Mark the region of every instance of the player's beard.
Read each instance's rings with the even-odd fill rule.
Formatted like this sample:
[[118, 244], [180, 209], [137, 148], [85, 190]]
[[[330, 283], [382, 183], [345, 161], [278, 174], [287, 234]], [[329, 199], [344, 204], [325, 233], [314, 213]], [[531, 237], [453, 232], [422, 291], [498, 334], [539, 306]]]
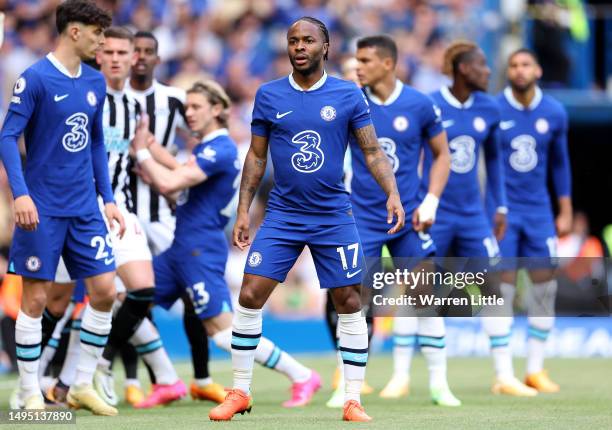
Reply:
[[299, 73], [303, 76], [308, 76], [314, 73], [319, 67], [323, 57], [323, 53], [314, 57], [309, 57], [310, 61], [307, 67], [303, 69], [299, 69], [295, 62], [294, 57], [290, 57], [290, 61], [295, 72]]
[[535, 86], [536, 82], [532, 81], [525, 84], [521, 85], [510, 82], [510, 85], [515, 92], [520, 93], [526, 93], [532, 89]]

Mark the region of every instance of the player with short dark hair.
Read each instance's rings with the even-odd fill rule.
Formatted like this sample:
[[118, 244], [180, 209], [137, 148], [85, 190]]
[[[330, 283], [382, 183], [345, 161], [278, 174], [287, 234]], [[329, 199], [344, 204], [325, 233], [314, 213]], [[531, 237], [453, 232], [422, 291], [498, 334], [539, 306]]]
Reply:
[[[10, 253], [11, 267], [23, 277], [23, 295], [16, 327], [17, 354], [19, 361], [21, 396], [26, 409], [43, 409], [44, 405], [39, 385], [38, 370], [41, 347], [41, 317], [46, 301], [46, 292], [55, 276], [59, 258], [63, 257], [71, 277], [84, 279], [91, 299], [83, 315], [80, 338], [81, 348], [75, 383], [68, 393], [68, 403], [103, 415], [116, 415], [118, 410], [105, 404], [92, 387], [92, 379], [97, 361], [107, 341], [111, 326], [111, 309], [115, 296], [114, 278], [115, 268], [112, 244], [97, 201], [97, 194], [101, 195], [104, 205], [104, 213], [112, 229], [119, 222], [119, 236], [124, 235], [124, 219], [115, 204], [108, 174], [102, 122], [105, 83], [101, 74], [82, 62], [93, 58], [104, 41], [104, 29], [110, 25], [111, 17], [92, 2], [84, 0], [68, 0], [58, 7], [56, 14], [59, 41], [55, 50], [26, 70], [17, 81], [0, 137], [0, 154], [6, 168], [15, 202], [16, 228]], [[23, 132], [26, 137], [27, 163], [23, 173], [16, 141]]]
[[[503, 163], [506, 171], [505, 184], [508, 201], [508, 229], [500, 244], [501, 256], [506, 257], [524, 257], [532, 284], [528, 291], [528, 328], [526, 385], [540, 392], [550, 393], [559, 391], [559, 386], [551, 380], [543, 366], [547, 338], [554, 325], [554, 313], [557, 282], [554, 276], [554, 265], [550, 258], [556, 257], [557, 237], [570, 233], [572, 222], [571, 175], [567, 144], [568, 117], [563, 106], [551, 96], [543, 94], [537, 83], [543, 73], [533, 51], [523, 48], [510, 55], [507, 66], [507, 75], [509, 84], [497, 98], [501, 112], [500, 131]], [[490, 337], [498, 381], [514, 377], [510, 345], [512, 314], [492, 319], [487, 331]], [[501, 288], [508, 301], [512, 302], [516, 280], [516, 271], [512, 270], [502, 274]], [[554, 218], [550, 193], [548, 189], [549, 176], [552, 180], [560, 213]]]
[[[365, 256], [380, 259], [384, 245], [388, 248], [397, 266], [425, 266], [419, 261], [435, 255], [435, 243], [427, 231], [434, 221], [437, 203], [449, 176], [450, 158], [446, 137], [438, 108], [430, 98], [399, 81], [396, 76], [397, 48], [392, 38], [385, 35], [376, 35], [358, 39], [356, 56], [358, 63], [357, 73], [371, 107], [372, 119], [377, 132], [379, 142], [391, 162], [402, 197], [404, 209], [412, 215], [412, 226], [392, 236], [386, 235], [377, 222], [384, 209], [384, 201], [381, 197], [380, 188], [368, 173], [363, 159], [355, 142], [351, 140], [353, 174], [351, 198]], [[446, 369], [445, 327], [443, 317], [417, 317], [405, 315], [394, 319], [394, 370], [392, 378], [379, 395], [384, 398], [396, 398], [407, 394], [409, 389], [409, 372], [412, 353], [417, 340], [427, 361], [430, 374], [430, 393], [433, 403], [444, 406], [458, 406], [462, 403], [452, 394], [447, 382]], [[421, 152], [425, 147], [432, 152], [433, 158], [429, 176], [429, 186], [424, 199], [418, 196], [420, 181], [418, 168]]]
[[[329, 35], [324, 24], [315, 18], [305, 17], [293, 22], [287, 33], [287, 53], [294, 71], [289, 76], [262, 85], [257, 92], [253, 113], [251, 145], [244, 164], [237, 217], [233, 233], [233, 243], [241, 249], [250, 248], [243, 281], [232, 325], [232, 359], [234, 371], [234, 385], [223, 403], [210, 411], [210, 420], [231, 420], [235, 414], [250, 411], [252, 404], [250, 389], [254, 356], [262, 334], [262, 307], [278, 283], [283, 281], [306, 245], [311, 250], [321, 288], [332, 288], [332, 298], [339, 316], [339, 347], [344, 361], [346, 394], [343, 415], [345, 421], [371, 421], [360, 403], [360, 391], [364, 379], [368, 353], [368, 338], [365, 318], [361, 313], [360, 285], [365, 267], [363, 254], [348, 194], [343, 183], [343, 163], [350, 132], [354, 133], [365, 158], [368, 168], [387, 195], [386, 224], [392, 224], [394, 216], [398, 221], [389, 229], [389, 235], [398, 232], [404, 226], [404, 214], [394, 175], [387, 157], [379, 146], [364, 95], [354, 83], [327, 76], [323, 64], [329, 49]], [[275, 184], [268, 202], [266, 217], [252, 244], [250, 240], [248, 211], [266, 168], [268, 146], [272, 157]]]

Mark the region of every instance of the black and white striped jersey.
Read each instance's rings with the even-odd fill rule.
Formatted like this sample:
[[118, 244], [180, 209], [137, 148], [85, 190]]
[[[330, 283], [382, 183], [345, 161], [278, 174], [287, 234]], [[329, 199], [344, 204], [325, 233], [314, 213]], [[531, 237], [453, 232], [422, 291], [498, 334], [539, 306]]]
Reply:
[[[170, 150], [173, 146], [177, 128], [187, 128], [184, 113], [185, 91], [162, 84], [154, 80], [152, 86], [143, 92], [131, 88], [128, 83], [127, 90], [136, 99], [142, 108], [143, 112], [149, 116], [150, 130], [161, 145]], [[135, 188], [134, 201], [138, 217], [144, 222], [156, 222], [173, 216], [172, 211], [165, 198], [139, 178], [136, 178], [137, 184]]]
[[134, 194], [137, 186], [137, 176], [133, 173], [134, 161], [129, 155], [130, 143], [134, 136], [141, 108], [138, 102], [130, 95], [123, 91], [116, 91], [107, 87], [107, 91], [103, 114], [104, 141], [108, 157], [109, 174], [116, 204], [126, 209], [130, 212], [135, 212]]

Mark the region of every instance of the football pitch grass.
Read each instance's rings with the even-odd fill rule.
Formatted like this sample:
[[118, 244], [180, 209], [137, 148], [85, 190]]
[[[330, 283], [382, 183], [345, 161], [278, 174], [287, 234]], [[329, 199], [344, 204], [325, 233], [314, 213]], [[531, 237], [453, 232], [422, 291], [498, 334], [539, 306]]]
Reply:
[[[289, 384], [286, 378], [267, 369], [256, 366], [254, 377], [254, 402], [252, 414], [239, 415], [230, 423], [209, 422], [207, 414], [213, 404], [206, 402], [196, 402], [186, 398], [169, 406], [150, 410], [135, 410], [121, 403], [118, 417], [95, 417], [84, 411], [77, 411], [76, 428], [93, 430], [104, 429], [154, 430], [161, 429], [181, 430], [211, 428], [230, 428], [254, 430], [275, 429], [337, 429], [355, 427], [377, 429], [530, 429], [612, 429], [612, 359], [551, 359], [546, 363], [550, 373], [562, 387], [561, 393], [528, 398], [514, 398], [489, 394], [492, 377], [492, 364], [489, 358], [454, 358], [449, 360], [449, 380], [454, 393], [464, 402], [460, 408], [442, 408], [431, 404], [428, 397], [426, 364], [421, 356], [413, 359], [411, 391], [410, 396], [397, 400], [383, 400], [377, 395], [390, 376], [392, 365], [390, 355], [375, 356], [370, 359], [367, 371], [367, 380], [377, 391], [373, 394], [361, 397], [367, 411], [375, 420], [370, 424], [347, 423], [341, 421], [341, 410], [325, 408], [325, 404], [331, 393], [330, 383], [336, 357], [329, 355], [320, 358], [303, 357], [303, 362], [317, 370], [324, 380], [323, 389], [316, 394], [312, 403], [304, 408], [286, 409], [279, 405], [289, 397]], [[229, 360], [211, 362], [211, 371], [216, 381], [229, 386], [231, 382], [231, 370]], [[0, 410], [8, 410], [8, 399], [16, 377], [0, 377]], [[190, 363], [182, 362], [175, 365], [185, 382], [189, 385], [191, 374]], [[50, 428], [75, 428], [75, 425], [36, 425], [35, 429]], [[523, 374], [525, 360], [515, 359], [517, 376]], [[24, 429], [23, 425], [0, 425], [1, 428]], [[146, 371], [142, 368], [138, 370], [141, 379], [145, 377]], [[118, 393], [122, 393], [122, 382], [117, 380]], [[117, 375], [122, 375], [122, 369], [117, 365]]]

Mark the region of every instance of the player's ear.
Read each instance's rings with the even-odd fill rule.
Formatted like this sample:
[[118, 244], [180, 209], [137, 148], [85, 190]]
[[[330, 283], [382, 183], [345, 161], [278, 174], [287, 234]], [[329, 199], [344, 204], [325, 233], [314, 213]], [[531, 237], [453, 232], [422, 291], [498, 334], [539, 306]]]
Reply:
[[68, 25], [65, 31], [68, 35], [73, 41], [77, 41], [78, 40], [83, 29], [82, 24], [74, 22], [70, 22], [72, 23], [68, 23]]
[[536, 76], [537, 80], [541, 79], [543, 73], [542, 69], [540, 65], [536, 63]]
[[102, 50], [100, 49], [96, 51], [96, 55], [95, 60], [96, 58], [96, 63], [100, 66], [102, 62]]
[[329, 51], [329, 43], [325, 42], [323, 45], [324, 56], [323, 54], [324, 61], [328, 59]]
[[394, 63], [392, 58], [390, 57], [385, 57], [383, 60], [383, 65], [386, 70], [393, 70], [394, 67]]
[[134, 50], [133, 50], [131, 63], [130, 66], [132, 67], [136, 65], [138, 59], [138, 55], [136, 51]]
[[212, 113], [215, 118], [217, 118], [222, 114], [223, 110], [223, 105], [219, 103], [212, 105], [211, 110]]

